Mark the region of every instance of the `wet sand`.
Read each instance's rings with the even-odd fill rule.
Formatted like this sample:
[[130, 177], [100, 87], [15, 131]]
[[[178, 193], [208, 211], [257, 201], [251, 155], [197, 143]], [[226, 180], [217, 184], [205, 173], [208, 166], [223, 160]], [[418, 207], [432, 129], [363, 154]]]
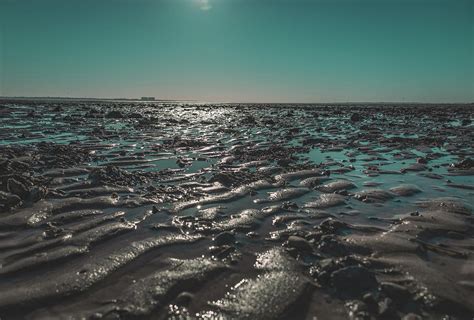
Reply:
[[389, 319], [472, 319], [474, 315], [474, 245], [472, 208], [474, 204], [474, 106], [462, 105], [341, 106], [267, 105], [196, 105], [172, 103], [0, 101], [0, 318], [5, 319], [78, 319], [82, 318], [127, 319]]

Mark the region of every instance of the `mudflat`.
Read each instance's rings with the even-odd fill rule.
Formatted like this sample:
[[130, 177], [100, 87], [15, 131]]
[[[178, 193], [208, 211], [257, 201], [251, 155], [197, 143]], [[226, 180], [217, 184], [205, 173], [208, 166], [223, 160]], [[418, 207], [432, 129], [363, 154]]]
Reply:
[[0, 101], [0, 317], [7, 319], [95, 318], [204, 319], [472, 319], [474, 315], [474, 234], [472, 210], [474, 203], [474, 105], [265, 105], [107, 102]]

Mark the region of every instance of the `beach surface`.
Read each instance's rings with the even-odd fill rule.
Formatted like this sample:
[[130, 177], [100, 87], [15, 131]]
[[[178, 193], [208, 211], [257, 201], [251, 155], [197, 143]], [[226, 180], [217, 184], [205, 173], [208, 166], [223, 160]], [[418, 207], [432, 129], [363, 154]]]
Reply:
[[474, 204], [474, 105], [264, 105], [106, 102], [94, 101], [0, 101], [0, 319], [136, 319], [472, 319], [474, 315], [474, 229], [472, 211]]

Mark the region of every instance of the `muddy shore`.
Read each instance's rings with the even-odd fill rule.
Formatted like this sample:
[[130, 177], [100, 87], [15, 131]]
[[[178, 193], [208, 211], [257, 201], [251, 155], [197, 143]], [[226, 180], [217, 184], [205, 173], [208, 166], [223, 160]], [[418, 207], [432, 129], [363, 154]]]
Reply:
[[0, 101], [0, 319], [9, 319], [315, 319], [474, 319], [474, 229], [472, 211], [474, 204], [474, 106], [396, 105], [312, 106], [294, 105], [201, 105], [166, 103], [94, 102], [38, 102]]

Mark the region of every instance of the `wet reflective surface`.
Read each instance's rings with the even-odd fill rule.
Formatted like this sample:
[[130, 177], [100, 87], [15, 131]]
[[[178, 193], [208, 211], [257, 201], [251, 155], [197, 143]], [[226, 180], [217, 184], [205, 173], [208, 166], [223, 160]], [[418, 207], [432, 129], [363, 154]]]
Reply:
[[473, 313], [474, 276], [472, 222], [474, 155], [473, 108], [468, 106], [303, 106], [147, 104], [106, 102], [24, 103], [4, 102], [0, 107], [0, 314], [7, 318], [221, 318], [264, 319], [287, 318], [366, 318], [441, 317], [469, 318]]

